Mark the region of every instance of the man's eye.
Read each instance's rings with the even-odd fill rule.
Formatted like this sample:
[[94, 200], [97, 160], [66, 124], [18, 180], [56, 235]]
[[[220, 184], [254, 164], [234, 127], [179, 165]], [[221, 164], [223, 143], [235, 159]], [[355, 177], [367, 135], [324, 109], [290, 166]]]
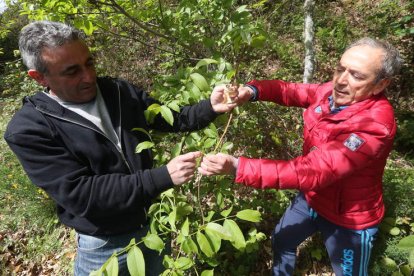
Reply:
[[358, 74], [353, 74], [353, 77], [358, 80], [362, 80], [363, 78], [364, 77]]
[[66, 76], [72, 77], [78, 74], [79, 72], [80, 71], [76, 68], [72, 68], [67, 70], [62, 74]]
[[74, 75], [78, 72], [75, 70], [69, 70], [71, 71], [67, 71], [66, 70], [65, 75], [70, 75], [68, 76]]

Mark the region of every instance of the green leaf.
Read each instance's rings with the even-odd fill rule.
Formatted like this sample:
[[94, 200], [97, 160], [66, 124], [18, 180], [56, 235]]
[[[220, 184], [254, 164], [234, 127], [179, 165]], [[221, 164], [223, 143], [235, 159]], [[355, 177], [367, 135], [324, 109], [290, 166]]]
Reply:
[[136, 131], [143, 132], [145, 134], [151, 139], [151, 136], [148, 131], [142, 128], [134, 128], [131, 130]]
[[152, 142], [148, 141], [144, 141], [144, 142], [139, 143], [136, 148], [136, 153], [140, 153], [144, 150], [148, 149], [153, 148], [155, 144]]
[[410, 266], [414, 267], [414, 250], [411, 250], [409, 254], [408, 261]]
[[203, 66], [205, 66], [211, 64], [216, 64], [219, 62], [213, 59], [210, 59], [206, 58], [201, 60], [196, 64], [195, 68], [196, 67], [197, 69]]
[[[168, 255], [165, 255], [163, 259], [163, 266], [167, 268], [173, 268], [174, 264], [174, 260]], [[164, 276], [164, 273], [163, 274]]]
[[214, 211], [209, 211], [207, 216], [205, 217], [205, 221], [208, 222], [210, 222], [213, 217], [215, 213]]
[[226, 75], [227, 79], [231, 79], [236, 75], [236, 71], [234, 70], [232, 70], [228, 72], [227, 73]]
[[186, 237], [186, 238], [182, 244], [182, 248], [185, 253], [188, 254], [197, 254], [199, 253], [198, 248], [196, 244], [191, 237]]
[[217, 131], [216, 133], [214, 130], [208, 128], [204, 130], [204, 134], [209, 137], [211, 138], [215, 138], [214, 139], [218, 137]]
[[169, 108], [177, 112], [180, 112], [180, 108], [178, 104], [177, 105], [177, 101], [174, 101], [166, 105], [169, 107]]
[[393, 227], [389, 232], [390, 234], [394, 236], [398, 236], [400, 234], [401, 230], [397, 227]]
[[198, 88], [202, 91], [209, 91], [210, 89], [210, 87], [207, 82], [205, 78], [201, 74], [197, 73], [192, 73], [190, 76], [191, 79]]
[[189, 220], [187, 217], [181, 228], [181, 232], [183, 235], [187, 237], [189, 234]]
[[235, 221], [228, 219], [226, 219], [223, 224], [223, 227], [228, 230], [227, 231], [231, 233], [232, 238], [231, 242], [234, 247], [239, 250], [241, 250], [245, 248], [246, 246], [246, 242], [243, 234], [237, 223]]
[[116, 255], [112, 255], [110, 258], [105, 270], [108, 276], [117, 276], [119, 271], [118, 261], [118, 257], [117, 259]]
[[397, 265], [395, 261], [392, 259], [388, 257], [384, 257], [381, 259], [381, 263], [387, 270], [388, 271], [393, 271], [397, 269]]
[[162, 196], [165, 197], [170, 198], [174, 198], [175, 194], [174, 196], [174, 190], [175, 192], [174, 188], [171, 188], [161, 193]]
[[256, 210], [247, 209], [245, 210], [240, 211], [236, 214], [236, 218], [237, 217], [240, 219], [252, 222], [260, 222], [261, 220], [261, 216], [260, 212]]
[[194, 264], [192, 260], [186, 257], [179, 257], [174, 263], [175, 268], [178, 269], [186, 270], [192, 267]]
[[155, 103], [153, 104], [151, 104], [147, 109], [147, 110], [152, 111], [158, 113], [160, 111], [160, 107], [161, 107], [159, 104]]
[[217, 223], [211, 222], [209, 223], [208, 223], [205, 230], [207, 234], [213, 233], [213, 234], [218, 236], [219, 237], [224, 240], [230, 240], [232, 239], [231, 232], [230, 232], [225, 228], [221, 225]]
[[400, 269], [403, 275], [407, 276], [411, 275], [411, 269], [409, 265], [404, 265], [400, 266]]
[[175, 144], [171, 151], [171, 157], [173, 158], [178, 156], [178, 154], [179, 156], [182, 150], [182, 146], [183, 142], [182, 144], [183, 140], [182, 142]]
[[166, 122], [172, 126], [174, 122], [174, 118], [172, 113], [170, 109], [166, 106], [165, 105], [161, 106], [161, 113], [162, 117], [166, 120]]
[[164, 249], [164, 244], [162, 240], [158, 235], [154, 234], [148, 234], [147, 236], [142, 239], [143, 240], [145, 245], [149, 248], [157, 251], [160, 252]]
[[414, 235], [410, 235], [410, 236], [405, 237], [401, 239], [397, 245], [398, 248], [408, 250], [414, 250]]
[[180, 220], [193, 212], [193, 207], [189, 204], [186, 202], [179, 202], [177, 205], [176, 212], [177, 220]]
[[208, 138], [204, 141], [203, 145], [203, 149], [207, 149], [211, 148], [215, 145], [216, 145], [217, 140], [215, 139]]
[[214, 270], [204, 270], [201, 274], [201, 276], [214, 276]]
[[88, 36], [92, 34], [95, 29], [91, 21], [87, 20], [83, 20], [83, 23], [81, 27], [79, 28], [84, 31], [87, 36], [88, 34]]
[[255, 36], [252, 40], [250, 44], [251, 46], [255, 48], [259, 48], [263, 47], [266, 41], [266, 37], [262, 35], [258, 35], [260, 36]]
[[[226, 210], [223, 210], [220, 214], [224, 217], [228, 217], [231, 212], [233, 208], [233, 206], [232, 206]], [[224, 227], [224, 224], [223, 225]]]
[[177, 218], [177, 208], [175, 207], [173, 207], [173, 209], [168, 216], [168, 221], [171, 227], [174, 231], [176, 230], [176, 226], [175, 226]]
[[216, 200], [217, 206], [220, 206], [218, 207], [223, 208], [224, 204], [224, 199], [223, 194], [219, 191], [216, 195]]
[[214, 254], [212, 247], [209, 242], [207, 238], [204, 234], [199, 231], [198, 231], [196, 236], [197, 240], [197, 242], [202, 252], [208, 257], [212, 257]]
[[206, 230], [206, 236], [212, 247], [214, 253], [216, 253], [220, 250], [221, 246], [221, 241], [222, 241], [221, 237], [215, 234], [215, 233], [211, 231], [207, 232]]
[[134, 245], [135, 246], [132, 246], [128, 252], [127, 257], [127, 266], [131, 276], [145, 276], [145, 262], [143, 254], [141, 250], [138, 246]]
[[144, 112], [145, 117], [146, 119], [149, 123], [153, 123], [155, 116], [159, 114], [161, 112], [161, 108], [159, 104], [151, 104]]
[[192, 83], [188, 83], [186, 86], [186, 87], [188, 90], [189, 94], [189, 98], [193, 99], [191, 100], [196, 100], [198, 101], [201, 97], [202, 96], [201, 92], [199, 88], [196, 84]]

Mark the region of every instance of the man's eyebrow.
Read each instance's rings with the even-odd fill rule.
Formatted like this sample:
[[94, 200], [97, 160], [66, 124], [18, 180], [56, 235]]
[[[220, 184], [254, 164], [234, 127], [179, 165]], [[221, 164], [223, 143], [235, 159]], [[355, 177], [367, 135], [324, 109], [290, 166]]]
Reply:
[[78, 64], [73, 64], [75, 65], [70, 65], [63, 70], [62, 71], [63, 74], [77, 69], [80, 67]]
[[[75, 64], [74, 65], [70, 65], [63, 70], [62, 73], [64, 74], [73, 70], [75, 70], [81, 67], [79, 66], [81, 65]], [[92, 61], [93, 63], [94, 59], [91, 55], [86, 61], [85, 64], [90, 62]]]

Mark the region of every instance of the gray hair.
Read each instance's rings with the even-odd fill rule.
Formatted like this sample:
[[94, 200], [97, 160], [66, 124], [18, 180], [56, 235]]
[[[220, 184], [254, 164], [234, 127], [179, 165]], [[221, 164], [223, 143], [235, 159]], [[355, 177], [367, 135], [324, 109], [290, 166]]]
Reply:
[[47, 66], [42, 58], [42, 52], [44, 48], [55, 48], [76, 40], [83, 40], [87, 37], [84, 33], [70, 26], [60, 22], [44, 21], [36, 21], [29, 24], [22, 29], [19, 36], [19, 49], [24, 63], [28, 69], [34, 69], [42, 73], [47, 73]]
[[382, 62], [382, 67], [379, 71], [375, 81], [378, 82], [382, 79], [389, 79], [396, 75], [399, 71], [402, 65], [403, 61], [397, 49], [389, 43], [385, 41], [380, 40], [367, 37], [364, 37], [354, 42], [345, 49], [347, 50], [356, 46], [360, 46], [365, 45], [369, 46], [373, 48], [382, 49], [384, 53], [384, 56]]

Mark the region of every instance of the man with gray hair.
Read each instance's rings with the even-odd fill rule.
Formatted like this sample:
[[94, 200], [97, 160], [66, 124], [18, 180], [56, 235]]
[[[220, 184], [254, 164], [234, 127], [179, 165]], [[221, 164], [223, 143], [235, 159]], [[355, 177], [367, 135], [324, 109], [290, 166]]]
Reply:
[[[201, 152], [191, 152], [175, 157], [164, 166], [154, 168], [150, 149], [136, 154], [136, 145], [150, 139], [142, 132], [132, 130], [136, 128], [174, 132], [200, 129], [206, 126], [221, 113], [231, 111], [237, 105], [224, 103], [223, 91], [214, 89], [209, 100], [204, 100], [195, 105], [182, 107], [180, 112], [174, 112], [174, 125], [170, 125], [160, 116], [156, 116], [152, 123], [146, 121], [144, 111], [156, 101], [139, 88], [123, 80], [96, 76], [95, 63], [84, 40], [84, 34], [70, 26], [58, 22], [40, 21], [31, 23], [22, 29], [19, 40], [19, 47], [24, 63], [28, 68], [28, 75], [46, 89], [24, 99], [23, 107], [12, 118], [4, 135], [5, 139], [18, 158], [32, 182], [44, 190], [55, 201], [59, 218], [62, 223], [76, 230], [78, 248], [75, 263], [75, 275], [88, 275], [91, 271], [99, 269], [113, 253], [126, 247], [133, 237], [137, 242], [149, 232], [147, 211], [152, 201], [163, 191], [186, 182], [193, 177], [197, 158], [201, 156]], [[159, 275], [163, 270], [163, 255], [142, 246], [148, 275]], [[124, 253], [119, 258], [119, 275], [127, 275], [126, 257]]]
[[297, 189], [299, 193], [276, 226], [272, 236], [272, 244], [274, 256], [272, 271], [273, 275], [293, 275], [295, 264], [297, 247], [307, 238], [317, 231], [321, 232], [335, 275], [368, 275], [368, 267], [373, 241], [385, 212], [382, 189], [382, 178], [386, 161], [391, 150], [396, 130], [396, 124], [392, 107], [383, 93], [390, 83], [393, 76], [399, 72], [402, 61], [397, 50], [388, 43], [370, 38], [363, 38], [352, 44], [345, 51], [336, 68], [332, 81], [321, 84], [302, 84], [273, 80], [252, 81], [246, 86], [239, 89], [238, 101], [240, 105], [250, 100], [272, 101], [281, 105], [306, 108], [303, 114], [304, 124], [304, 134], [303, 155], [291, 160], [252, 159], [222, 154], [204, 156], [199, 170], [203, 175], [226, 174], [235, 175], [235, 182], [259, 189], [273, 188], [278, 189]]

